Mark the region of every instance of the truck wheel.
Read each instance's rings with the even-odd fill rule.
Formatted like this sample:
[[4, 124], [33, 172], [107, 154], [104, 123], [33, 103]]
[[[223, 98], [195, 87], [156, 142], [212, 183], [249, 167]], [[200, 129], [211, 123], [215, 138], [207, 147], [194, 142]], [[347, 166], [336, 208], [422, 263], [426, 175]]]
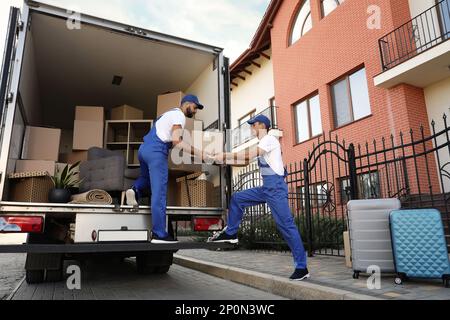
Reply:
[[59, 282], [63, 280], [63, 270], [61, 269], [57, 270], [46, 270], [46, 282], [51, 282], [49, 283], [55, 282]]
[[168, 265], [166, 266], [161, 266], [156, 268], [156, 273], [159, 274], [164, 274], [168, 273], [171, 267], [172, 266]]
[[44, 270], [26, 270], [26, 282], [29, 284], [39, 284], [44, 282], [44, 278], [45, 274]]

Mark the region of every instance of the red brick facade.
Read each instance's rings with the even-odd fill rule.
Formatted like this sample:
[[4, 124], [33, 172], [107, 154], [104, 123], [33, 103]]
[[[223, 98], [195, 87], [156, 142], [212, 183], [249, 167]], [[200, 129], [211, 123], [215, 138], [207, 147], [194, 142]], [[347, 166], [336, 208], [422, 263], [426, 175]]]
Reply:
[[[312, 29], [289, 48], [288, 37], [300, 0], [283, 0], [275, 18], [271, 32], [276, 100], [279, 108], [278, 113], [279, 126], [285, 133], [283, 140], [284, 159], [286, 163], [303, 161], [316, 139], [297, 145], [295, 141], [295, 129], [293, 104], [314, 93], [319, 93], [320, 97], [323, 130], [355, 144], [369, 142], [384, 136], [388, 139], [391, 134], [398, 137], [400, 130], [409, 135], [410, 128], [415, 128], [419, 134], [419, 126], [424, 124], [426, 136], [430, 132], [423, 90], [406, 85], [401, 85], [390, 90], [374, 87], [373, 78], [382, 71], [378, 41], [381, 37], [411, 19], [408, 0], [347, 0], [330, 14], [321, 20], [320, 0], [311, 0]], [[334, 120], [330, 84], [350, 72], [363, 66], [366, 70], [372, 115], [340, 128], [334, 128]], [[374, 4], [381, 9], [381, 29], [369, 29], [366, 24], [371, 16], [367, 9]]]

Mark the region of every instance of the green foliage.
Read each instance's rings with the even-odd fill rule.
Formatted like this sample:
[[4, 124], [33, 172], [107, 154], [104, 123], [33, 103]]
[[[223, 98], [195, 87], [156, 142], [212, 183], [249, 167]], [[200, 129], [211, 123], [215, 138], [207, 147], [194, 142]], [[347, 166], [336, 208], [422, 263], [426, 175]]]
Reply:
[[[243, 223], [239, 233], [240, 244], [246, 248], [251, 249], [262, 247], [269, 247], [276, 250], [288, 250], [288, 247], [277, 228], [275, 222], [269, 213], [259, 217], [253, 217], [252, 221], [247, 220]], [[343, 245], [343, 232], [347, 230], [344, 218], [334, 218], [319, 216], [315, 215], [312, 220], [313, 228], [313, 246], [316, 250], [325, 248], [330, 249], [340, 249]], [[307, 239], [308, 234], [305, 216], [295, 217], [295, 222], [298, 227], [303, 240], [306, 245]]]
[[77, 164], [70, 165], [66, 165], [62, 171], [58, 169], [55, 175], [56, 176], [51, 177], [52, 180], [56, 189], [69, 189], [79, 184], [84, 180], [82, 179], [77, 179], [76, 180], [75, 175], [79, 173], [79, 168], [80, 162], [75, 163]]

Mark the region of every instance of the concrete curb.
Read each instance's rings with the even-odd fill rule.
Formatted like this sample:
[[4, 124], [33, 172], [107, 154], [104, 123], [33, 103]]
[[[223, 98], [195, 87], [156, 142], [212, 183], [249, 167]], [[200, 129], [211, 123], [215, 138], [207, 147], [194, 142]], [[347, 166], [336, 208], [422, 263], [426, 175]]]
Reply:
[[230, 281], [252, 287], [267, 292], [293, 300], [382, 300], [371, 296], [358, 294], [352, 292], [325, 286], [315, 284], [308, 282], [294, 282], [280, 277], [247, 270], [199, 260], [193, 258], [174, 255], [174, 263], [184, 267], [192, 269]]
[[11, 293], [6, 299], [6, 301], [10, 301], [13, 300], [14, 297], [19, 289], [25, 281], [26, 279], [26, 277], [23, 277], [20, 281], [19, 283]]

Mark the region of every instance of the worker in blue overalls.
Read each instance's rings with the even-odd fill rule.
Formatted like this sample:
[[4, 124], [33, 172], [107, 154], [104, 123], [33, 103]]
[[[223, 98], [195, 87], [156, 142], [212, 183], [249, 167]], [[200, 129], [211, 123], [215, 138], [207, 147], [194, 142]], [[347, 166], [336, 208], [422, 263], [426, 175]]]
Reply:
[[237, 153], [225, 153], [217, 154], [214, 158], [216, 162], [225, 164], [234, 165], [241, 161], [237, 166], [248, 165], [254, 158], [258, 157], [258, 162], [263, 180], [263, 186], [258, 188], [251, 189], [236, 193], [232, 197], [229, 207], [228, 220], [228, 226], [221, 232], [216, 234], [207, 241], [212, 242], [229, 243], [238, 244], [238, 230], [242, 220], [245, 208], [265, 203], [267, 203], [278, 228], [292, 252], [295, 262], [295, 271], [290, 278], [291, 280], [300, 281], [304, 280], [310, 277], [307, 267], [307, 261], [306, 254], [300, 234], [295, 224], [288, 202], [288, 188], [285, 180], [287, 173], [283, 163], [282, 157], [281, 146], [277, 138], [268, 134], [271, 124], [270, 120], [266, 116], [260, 115], [247, 122], [251, 125], [252, 133], [258, 137], [259, 141], [259, 145], [249, 152]]
[[176, 148], [181, 149], [202, 160], [208, 156], [201, 151], [190, 145], [182, 139], [183, 132], [186, 122], [186, 118], [193, 118], [198, 110], [203, 110], [204, 106], [200, 103], [198, 98], [193, 95], [187, 95], [182, 99], [181, 106], [173, 109], [163, 114], [154, 122], [151, 130], [144, 138], [144, 142], [139, 149], [138, 156], [140, 164], [141, 172], [140, 176], [131, 189], [126, 191], [127, 205], [138, 206], [138, 202], [143, 193], [150, 188], [151, 192], [152, 236], [151, 242], [155, 244], [175, 243], [177, 242], [166, 230], [167, 223], [166, 218], [167, 189], [168, 185], [168, 161], [169, 153], [172, 148]]

